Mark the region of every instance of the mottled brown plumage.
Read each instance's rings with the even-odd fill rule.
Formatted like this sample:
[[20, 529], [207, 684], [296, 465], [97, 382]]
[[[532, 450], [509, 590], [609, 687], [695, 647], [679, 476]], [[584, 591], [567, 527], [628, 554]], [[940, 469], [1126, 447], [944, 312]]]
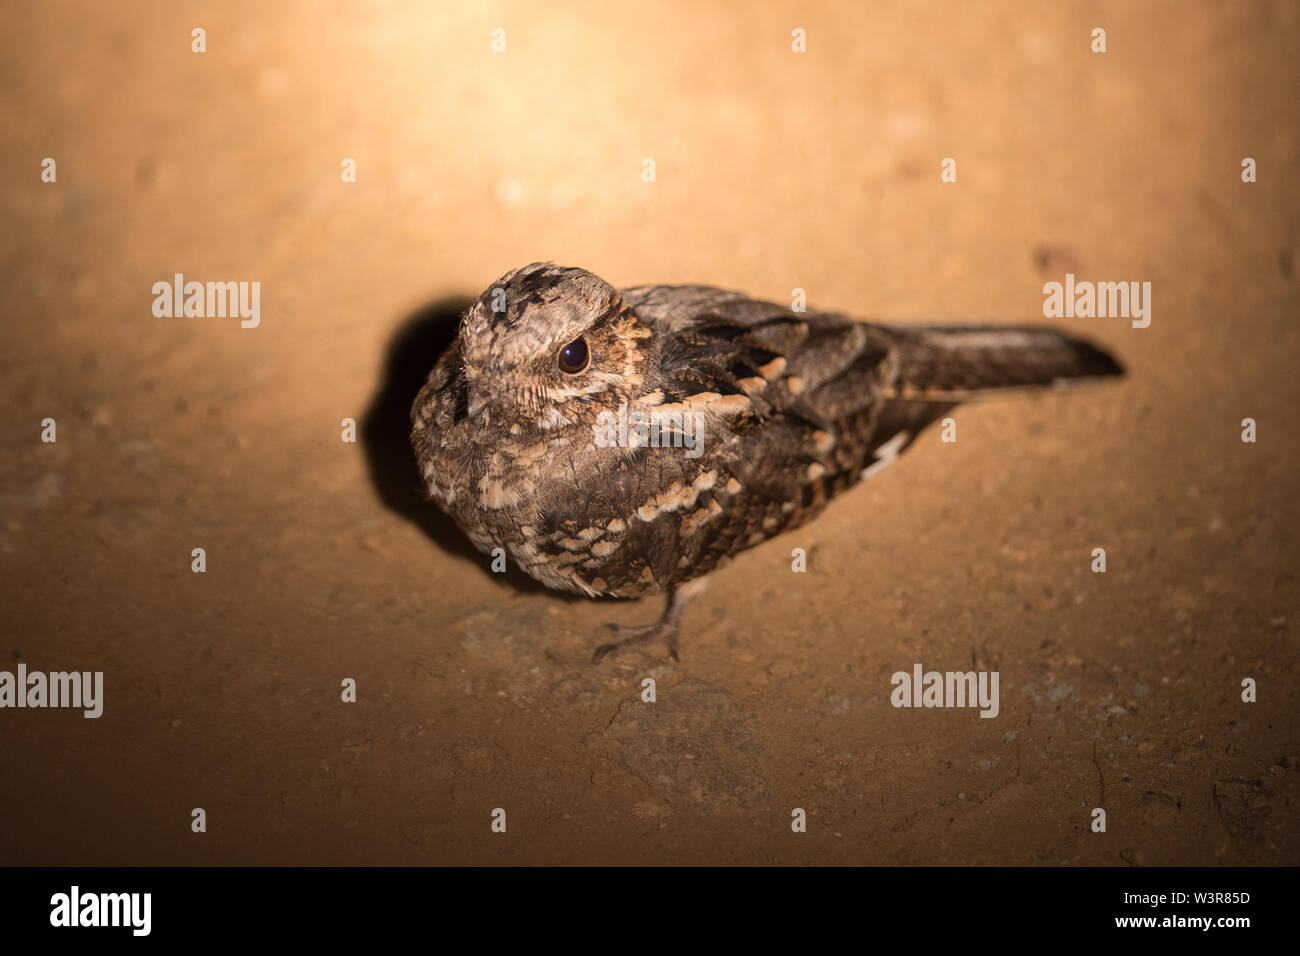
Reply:
[[[412, 407], [413, 445], [430, 494], [485, 553], [501, 546], [527, 573], [550, 587], [589, 595], [634, 596], [661, 589], [673, 596], [660, 623], [631, 631], [630, 642], [662, 637], [674, 652], [685, 583], [701, 577], [738, 552], [812, 519], [835, 496], [898, 454], [925, 427], [962, 401], [987, 390], [1120, 374], [1114, 359], [1090, 344], [1047, 329], [958, 326], [893, 326], [866, 324], [838, 314], [803, 312], [704, 286], [643, 286], [619, 291], [585, 270], [535, 264], [510, 272], [492, 285], [466, 314], [457, 339], [440, 358]], [[654, 447], [609, 446], [609, 415], [623, 408], [671, 423], [684, 416], [701, 428], [698, 448]]]

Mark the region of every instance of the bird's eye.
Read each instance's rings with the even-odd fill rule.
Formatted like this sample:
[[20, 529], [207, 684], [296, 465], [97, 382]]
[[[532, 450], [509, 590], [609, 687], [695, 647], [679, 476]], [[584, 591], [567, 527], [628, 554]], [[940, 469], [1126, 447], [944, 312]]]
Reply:
[[582, 371], [589, 363], [589, 352], [587, 344], [583, 338], [578, 338], [566, 345], [560, 352], [558, 358], [558, 365], [563, 372], [570, 374], [575, 374]]

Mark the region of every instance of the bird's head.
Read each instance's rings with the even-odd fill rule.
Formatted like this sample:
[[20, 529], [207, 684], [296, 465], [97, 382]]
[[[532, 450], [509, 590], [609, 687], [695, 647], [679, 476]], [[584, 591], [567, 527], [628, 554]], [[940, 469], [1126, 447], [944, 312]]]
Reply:
[[589, 418], [586, 412], [620, 403], [639, 390], [646, 368], [648, 331], [612, 286], [586, 270], [537, 263], [509, 272], [490, 285], [465, 315], [458, 336], [467, 387], [469, 417], [484, 423], [554, 428]]

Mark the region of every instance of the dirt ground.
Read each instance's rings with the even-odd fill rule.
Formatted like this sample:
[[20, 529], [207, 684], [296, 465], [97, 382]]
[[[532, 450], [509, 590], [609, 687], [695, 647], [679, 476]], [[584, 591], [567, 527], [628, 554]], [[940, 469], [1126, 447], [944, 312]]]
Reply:
[[[1297, 660], [1300, 444], [1296, 440], [1300, 5], [1292, 2], [931, 4], [586, 4], [44, 3], [13, 6], [0, 45], [4, 349], [0, 362], [0, 669], [104, 671], [103, 718], [61, 710], [0, 710], [0, 862], [26, 864], [355, 863], [1300, 864]], [[813, 305], [869, 318], [1042, 321], [1044, 281], [1151, 281], [1152, 323], [1073, 317], [1057, 322], [1116, 351], [1131, 373], [1119, 384], [959, 409], [955, 444], [931, 430], [895, 465], [838, 500], [818, 522], [741, 555], [687, 612], [680, 664], [654, 646], [591, 665], [605, 623], [652, 620], [661, 605], [570, 600], [491, 570], [421, 494], [406, 442], [406, 409], [450, 316], [504, 271], [538, 259], [586, 267], [617, 285], [703, 281], [786, 303], [797, 286]], [[891, 673], [925, 669], [999, 671], [1001, 713], [891, 707]], [[261, 322], [153, 315], [153, 283], [186, 279], [261, 282]], [[791, 573], [793, 547], [808, 551], [808, 573]], [[1242, 183], [1242, 158], [1256, 159], [1258, 182]], [[358, 442], [341, 440], [343, 419], [360, 422]], [[1244, 677], [1258, 681], [1258, 702], [1241, 701]], [[807, 833], [791, 832], [792, 809], [807, 811]], [[192, 548], [206, 549], [206, 573], [191, 572]], [[1095, 26], [1107, 30], [1107, 52], [1090, 51]], [[940, 181], [943, 158], [956, 159], [957, 182]], [[657, 680], [657, 702], [641, 702], [643, 678]], [[507, 810], [507, 833], [491, 832], [493, 809]]]

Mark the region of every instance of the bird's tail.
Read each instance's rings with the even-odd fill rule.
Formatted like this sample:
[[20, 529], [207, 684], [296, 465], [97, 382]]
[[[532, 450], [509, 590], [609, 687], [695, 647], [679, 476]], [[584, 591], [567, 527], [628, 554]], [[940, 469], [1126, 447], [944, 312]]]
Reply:
[[895, 341], [899, 366], [890, 397], [920, 401], [963, 402], [978, 399], [988, 393], [1020, 388], [1050, 387], [1123, 375], [1124, 369], [1113, 356], [1091, 343], [1048, 328], [993, 326], [913, 326], [889, 326]]

